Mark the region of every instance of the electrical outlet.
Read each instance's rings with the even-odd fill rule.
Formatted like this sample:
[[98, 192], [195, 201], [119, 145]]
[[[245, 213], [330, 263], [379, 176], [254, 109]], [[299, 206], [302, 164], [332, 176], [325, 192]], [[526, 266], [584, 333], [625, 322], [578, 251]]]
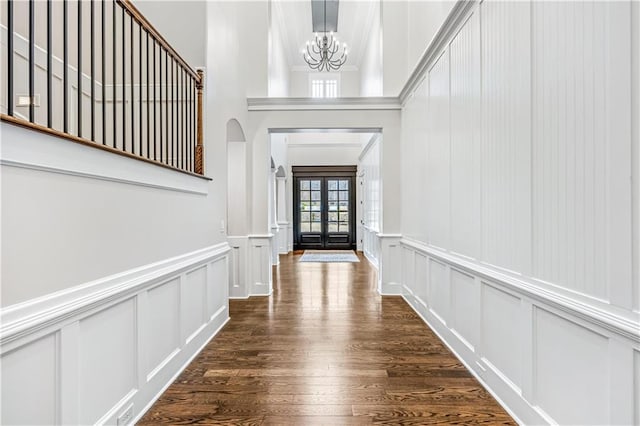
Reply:
[[128, 425], [132, 422], [133, 418], [133, 404], [129, 406], [117, 417], [117, 426], [123, 426]]

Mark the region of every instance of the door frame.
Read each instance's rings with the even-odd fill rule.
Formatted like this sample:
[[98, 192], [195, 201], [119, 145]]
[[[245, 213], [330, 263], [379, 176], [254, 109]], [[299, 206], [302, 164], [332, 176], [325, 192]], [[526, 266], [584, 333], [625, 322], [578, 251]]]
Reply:
[[[299, 229], [299, 214], [300, 195], [297, 182], [301, 178], [335, 178], [346, 177], [350, 178], [349, 197], [349, 234], [350, 246], [345, 248], [355, 250], [357, 246], [355, 222], [356, 218], [356, 195], [357, 165], [352, 165], [348, 166], [292, 166], [293, 184], [293, 236], [294, 250], [301, 250], [299, 238], [300, 234]], [[322, 224], [323, 228], [326, 224], [328, 212], [322, 210]], [[324, 228], [322, 233], [326, 234]], [[326, 190], [322, 189], [323, 193]]]

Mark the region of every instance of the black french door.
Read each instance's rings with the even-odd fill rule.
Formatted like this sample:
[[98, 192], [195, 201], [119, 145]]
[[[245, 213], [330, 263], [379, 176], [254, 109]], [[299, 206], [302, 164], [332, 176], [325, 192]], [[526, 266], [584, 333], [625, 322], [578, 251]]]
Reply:
[[306, 166], [304, 167], [293, 167], [294, 185], [294, 249], [355, 249], [355, 182], [356, 166]]

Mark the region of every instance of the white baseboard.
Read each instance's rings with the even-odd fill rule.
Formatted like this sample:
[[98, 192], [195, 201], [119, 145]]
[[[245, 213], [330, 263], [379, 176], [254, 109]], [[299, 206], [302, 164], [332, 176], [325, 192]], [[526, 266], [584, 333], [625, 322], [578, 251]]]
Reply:
[[[224, 243], [130, 270], [44, 297], [9, 307], [2, 311], [1, 347], [3, 388], [2, 424], [116, 424], [118, 418], [137, 419], [228, 320], [228, 245]], [[34, 400], [38, 401], [38, 411], [31, 408]]]

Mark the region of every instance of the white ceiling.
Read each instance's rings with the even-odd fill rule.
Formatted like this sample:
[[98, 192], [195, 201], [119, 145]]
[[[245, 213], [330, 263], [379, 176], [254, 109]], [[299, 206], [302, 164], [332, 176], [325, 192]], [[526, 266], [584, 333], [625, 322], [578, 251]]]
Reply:
[[[307, 40], [311, 40], [313, 36], [312, 27], [311, 0], [272, 0], [273, 25], [278, 25], [283, 38], [283, 44], [287, 53], [288, 62], [291, 68], [304, 70], [308, 68], [302, 57], [301, 50], [305, 45]], [[339, 0], [338, 30], [336, 36], [341, 43], [346, 43], [349, 51], [349, 58], [343, 69], [359, 68], [363, 53], [373, 20], [379, 9], [380, 0]]]

